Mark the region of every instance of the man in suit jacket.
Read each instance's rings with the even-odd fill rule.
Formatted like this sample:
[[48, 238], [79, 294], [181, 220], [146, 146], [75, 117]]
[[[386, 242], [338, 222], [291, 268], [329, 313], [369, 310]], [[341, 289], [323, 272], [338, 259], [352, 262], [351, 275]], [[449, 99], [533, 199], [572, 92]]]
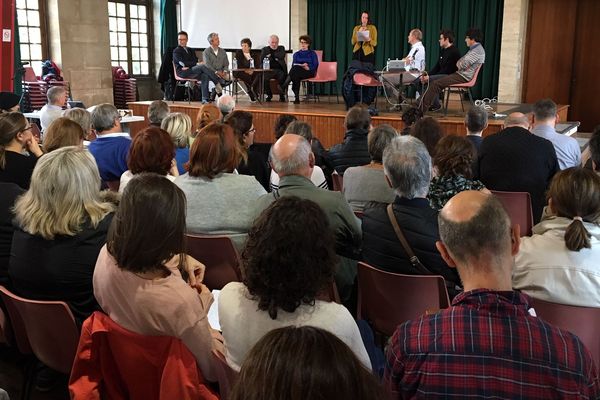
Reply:
[[[274, 34], [270, 36], [269, 42], [269, 46], [264, 47], [261, 51], [260, 57], [261, 61], [268, 57], [269, 63], [269, 67], [274, 74], [272, 77], [277, 80], [278, 84], [282, 86], [288, 75], [286, 59], [285, 60], [286, 52], [284, 46], [279, 46], [279, 37]], [[270, 79], [265, 81], [265, 92], [267, 95], [266, 101], [269, 102], [272, 98], [272, 92], [269, 83]], [[285, 93], [280, 93], [280, 101], [285, 103]]]

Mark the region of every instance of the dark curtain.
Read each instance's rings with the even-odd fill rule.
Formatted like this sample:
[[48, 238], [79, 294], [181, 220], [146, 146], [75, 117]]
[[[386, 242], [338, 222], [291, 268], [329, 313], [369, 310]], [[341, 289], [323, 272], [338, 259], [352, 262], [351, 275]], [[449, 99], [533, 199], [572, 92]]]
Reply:
[[338, 62], [338, 88], [352, 57], [351, 35], [354, 26], [360, 23], [360, 12], [366, 9], [378, 32], [378, 44], [376, 48], [376, 70], [382, 70], [388, 58], [403, 58], [408, 52], [411, 46], [406, 42], [409, 31], [414, 28], [419, 28], [423, 33], [423, 43], [426, 49], [427, 70], [435, 65], [439, 56], [439, 31], [443, 28], [453, 29], [456, 36], [455, 42], [463, 55], [468, 50], [464, 41], [466, 29], [477, 26], [483, 33], [483, 45], [486, 51], [486, 61], [480, 73], [477, 85], [471, 90], [475, 98], [491, 97], [497, 95], [504, 0], [317, 0], [308, 0], [308, 34], [314, 39], [311, 48], [324, 50], [323, 60]]
[[161, 0], [160, 9], [161, 49], [161, 58], [167, 48], [177, 46], [177, 23], [176, 0]]
[[18, 25], [17, 16], [15, 12], [15, 29], [13, 33], [14, 47], [14, 93], [18, 95], [22, 95], [22, 76], [23, 76], [21, 63], [20, 42], [19, 32]]

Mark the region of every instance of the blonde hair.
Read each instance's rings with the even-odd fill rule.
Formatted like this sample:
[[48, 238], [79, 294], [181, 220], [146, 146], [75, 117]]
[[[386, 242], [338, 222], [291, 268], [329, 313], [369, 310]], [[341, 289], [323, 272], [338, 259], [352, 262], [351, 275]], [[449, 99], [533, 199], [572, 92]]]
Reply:
[[85, 109], [79, 108], [74, 108], [70, 109], [66, 109], [62, 116], [78, 123], [84, 131], [86, 137], [90, 132], [92, 128], [91, 113]]
[[82, 230], [88, 220], [95, 229], [105, 216], [115, 210], [115, 205], [104, 200], [103, 196], [99, 189], [101, 181], [98, 169], [94, 159], [89, 151], [73, 146], [68, 146], [56, 150], [41, 157], [37, 163], [32, 175], [30, 189], [16, 201], [14, 208], [16, 220], [23, 230], [33, 235], [38, 235], [47, 240], [52, 240], [58, 235], [64, 235], [73, 236]]
[[60, 117], [53, 121], [46, 130], [44, 136], [44, 149], [46, 152], [50, 152], [59, 148], [69, 146], [81, 146], [82, 143], [85, 137], [85, 133], [81, 126], [76, 122], [70, 119], [64, 117]]
[[178, 112], [168, 114], [162, 121], [160, 128], [168, 132], [172, 140], [177, 148], [184, 148], [188, 147], [192, 124], [191, 118], [186, 114]]

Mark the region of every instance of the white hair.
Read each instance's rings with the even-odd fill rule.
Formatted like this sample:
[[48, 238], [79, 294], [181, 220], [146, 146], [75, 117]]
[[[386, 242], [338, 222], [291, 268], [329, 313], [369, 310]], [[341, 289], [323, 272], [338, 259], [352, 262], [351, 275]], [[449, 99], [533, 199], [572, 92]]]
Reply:
[[217, 101], [217, 105], [223, 115], [225, 115], [230, 113], [234, 110], [235, 106], [235, 99], [230, 95], [223, 95], [219, 97]]

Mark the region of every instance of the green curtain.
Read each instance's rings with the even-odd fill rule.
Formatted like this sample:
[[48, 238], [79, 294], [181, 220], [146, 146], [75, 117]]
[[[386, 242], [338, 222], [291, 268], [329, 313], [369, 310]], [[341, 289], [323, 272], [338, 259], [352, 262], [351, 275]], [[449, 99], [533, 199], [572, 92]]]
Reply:
[[161, 40], [161, 55], [164, 55], [167, 48], [177, 46], [177, 23], [176, 0], [161, 0], [160, 9], [160, 18]]
[[308, 34], [314, 39], [311, 48], [324, 50], [324, 61], [338, 61], [338, 88], [352, 57], [351, 35], [353, 27], [360, 23], [360, 11], [367, 10], [378, 31], [378, 45], [376, 49], [376, 69], [383, 69], [388, 58], [402, 58], [408, 53], [410, 46], [407, 42], [408, 33], [413, 28], [420, 28], [424, 34], [423, 43], [426, 49], [426, 61], [428, 70], [434, 66], [439, 56], [439, 31], [443, 28], [452, 29], [456, 35], [456, 44], [463, 55], [467, 50], [464, 40], [466, 30], [471, 27], [478, 27], [483, 33], [483, 45], [486, 51], [486, 62], [480, 73], [477, 84], [472, 91], [474, 98], [492, 97], [497, 95], [504, 0], [318, 0], [308, 0]]

